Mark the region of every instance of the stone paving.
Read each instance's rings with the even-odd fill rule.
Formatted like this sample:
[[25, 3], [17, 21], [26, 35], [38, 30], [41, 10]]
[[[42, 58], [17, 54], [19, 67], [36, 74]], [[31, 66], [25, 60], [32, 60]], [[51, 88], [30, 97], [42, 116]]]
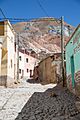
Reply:
[[25, 81], [22, 81], [20, 85], [16, 88], [4, 88], [0, 87], [0, 120], [15, 120], [15, 119], [18, 115], [19, 111], [20, 113], [22, 109], [29, 99], [34, 93], [35, 92], [43, 92], [49, 88], [52, 88], [56, 85], [52, 84], [47, 85], [35, 84], [31, 84]]
[[22, 110], [19, 114], [17, 118], [14, 120], [80, 120], [80, 112], [78, 108], [76, 106], [76, 101], [80, 102], [80, 98], [79, 98], [73, 94], [66, 88], [64, 88], [59, 85], [51, 89], [49, 89], [42, 93], [40, 92], [35, 92], [28, 101], [25, 105]]

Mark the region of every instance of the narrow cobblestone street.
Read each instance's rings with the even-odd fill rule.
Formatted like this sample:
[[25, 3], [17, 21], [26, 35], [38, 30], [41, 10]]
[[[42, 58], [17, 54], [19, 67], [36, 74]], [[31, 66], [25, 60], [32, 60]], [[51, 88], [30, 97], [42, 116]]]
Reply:
[[77, 100], [79, 103], [80, 101], [80, 99], [78, 97], [71, 93], [70, 92], [67, 88], [64, 88], [59, 85], [55, 87], [54, 88], [48, 89], [44, 92], [43, 93], [39, 92], [35, 92], [31, 97], [24, 107], [23, 107], [22, 111], [21, 111], [16, 119], [17, 120], [80, 120], [80, 112], [76, 105]]
[[17, 88], [0, 88], [0, 120], [80, 120], [80, 112], [76, 105], [76, 102], [79, 102], [80, 104], [80, 99], [76, 96], [69, 92], [70, 91], [66, 88], [62, 88], [60, 85], [56, 86], [56, 84], [51, 84], [45, 85], [29, 83], [25, 81], [22, 81], [21, 84], [19, 84]]
[[31, 84], [25, 81], [24, 82], [20, 82], [22, 83], [16, 88], [2, 88], [1, 86], [0, 91], [0, 120], [15, 120], [15, 119], [18, 115], [19, 111], [20, 113], [22, 109], [29, 99], [34, 93], [35, 92], [43, 92], [49, 88], [51, 88], [55, 86], [55, 85], [52, 84], [48, 85], [44, 85], [44, 86], [40, 84]]

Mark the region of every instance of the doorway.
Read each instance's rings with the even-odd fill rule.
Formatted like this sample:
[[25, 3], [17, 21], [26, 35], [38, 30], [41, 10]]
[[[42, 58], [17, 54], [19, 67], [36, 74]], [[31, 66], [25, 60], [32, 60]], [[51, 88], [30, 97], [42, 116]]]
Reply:
[[74, 56], [72, 54], [71, 59], [71, 71], [72, 83], [72, 87], [75, 87], [75, 78], [74, 80], [75, 71], [74, 60]]
[[22, 70], [22, 79], [24, 76], [24, 70]]
[[32, 77], [32, 70], [30, 70], [30, 77]]

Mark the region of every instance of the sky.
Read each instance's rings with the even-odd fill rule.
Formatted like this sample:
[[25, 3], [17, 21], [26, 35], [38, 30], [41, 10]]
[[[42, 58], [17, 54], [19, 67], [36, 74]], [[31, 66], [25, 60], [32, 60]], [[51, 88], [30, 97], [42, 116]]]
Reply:
[[[64, 16], [64, 21], [65, 21], [69, 24], [74, 25], [72, 26], [77, 27], [80, 22], [80, 0], [0, 0], [0, 7], [3, 11], [6, 17], [9, 18], [25, 18], [29, 19], [33, 18], [48, 17], [48, 16], [50, 17], [61, 18], [59, 17]], [[2, 16], [0, 11], [0, 13], [0, 19]], [[40, 1], [40, 5], [39, 3]], [[44, 10], [45, 8], [45, 12]]]

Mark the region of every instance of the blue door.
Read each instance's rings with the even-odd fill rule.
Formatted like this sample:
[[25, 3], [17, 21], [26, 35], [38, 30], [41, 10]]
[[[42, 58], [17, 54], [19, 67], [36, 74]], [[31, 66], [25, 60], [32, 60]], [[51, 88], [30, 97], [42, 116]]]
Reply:
[[75, 71], [74, 60], [74, 56], [71, 56], [71, 71], [72, 83], [72, 87], [75, 87], [75, 78], [74, 80]]

